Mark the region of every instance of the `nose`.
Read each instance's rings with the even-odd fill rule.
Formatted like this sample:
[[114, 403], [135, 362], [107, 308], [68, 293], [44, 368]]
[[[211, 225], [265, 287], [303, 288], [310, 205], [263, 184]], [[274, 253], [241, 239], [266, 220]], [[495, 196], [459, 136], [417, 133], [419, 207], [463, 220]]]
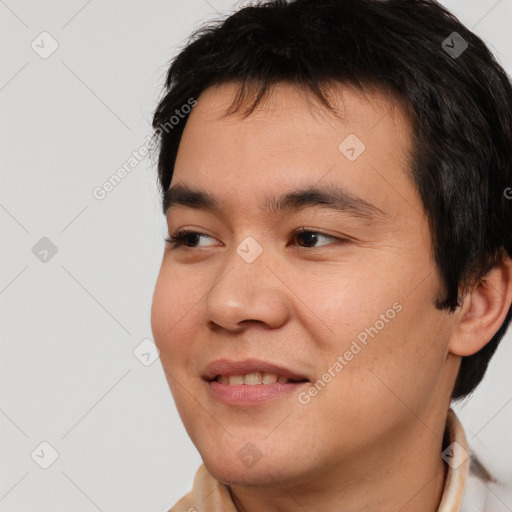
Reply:
[[212, 287], [206, 295], [206, 307], [205, 312], [208, 325], [214, 328], [220, 328], [233, 332], [241, 331], [249, 324], [255, 323], [262, 324], [270, 328], [278, 328], [285, 324], [290, 315], [291, 308], [286, 292], [287, 288], [276, 272], [271, 269], [271, 263], [264, 250], [257, 259], [249, 263], [237, 252], [233, 251]]

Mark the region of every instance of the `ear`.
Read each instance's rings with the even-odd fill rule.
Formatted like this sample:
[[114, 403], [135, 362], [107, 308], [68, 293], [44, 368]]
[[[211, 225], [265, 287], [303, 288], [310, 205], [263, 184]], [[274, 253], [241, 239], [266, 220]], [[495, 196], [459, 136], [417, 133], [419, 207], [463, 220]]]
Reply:
[[489, 342], [501, 326], [507, 314], [512, 302], [512, 259], [507, 256], [500, 263], [496, 264], [486, 275], [483, 281], [479, 283], [466, 295], [462, 304], [457, 325], [449, 344], [449, 351], [453, 354], [459, 356], [468, 356], [474, 354]]

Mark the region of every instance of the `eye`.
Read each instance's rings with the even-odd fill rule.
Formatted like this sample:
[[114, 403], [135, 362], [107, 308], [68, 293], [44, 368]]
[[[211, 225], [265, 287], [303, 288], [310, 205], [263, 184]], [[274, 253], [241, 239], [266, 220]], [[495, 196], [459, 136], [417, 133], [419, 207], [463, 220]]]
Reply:
[[[319, 239], [327, 239], [333, 241], [344, 241], [342, 239], [313, 230], [309, 230], [304, 227], [294, 232], [294, 237], [304, 241], [307, 247], [311, 247], [310, 243], [311, 244], [315, 244]], [[320, 246], [329, 245], [328, 243], [326, 244], [320, 244]]]
[[[303, 227], [294, 232], [292, 239], [302, 240], [305, 245], [297, 244], [303, 248], [311, 248], [320, 247], [324, 245], [332, 245], [329, 243], [320, 244], [316, 245], [320, 239], [329, 240], [333, 243], [345, 243], [350, 241], [345, 238], [339, 238]], [[195, 248], [198, 240], [205, 239], [215, 240], [213, 238], [203, 233], [185, 229], [181, 230], [178, 230], [164, 240], [173, 247], [176, 248], [180, 247]], [[216, 245], [214, 244], [206, 244], [206, 246], [211, 245]]]
[[164, 240], [173, 247], [179, 247], [184, 246], [192, 248], [194, 247], [197, 240], [197, 238], [209, 238], [213, 240], [213, 238], [208, 236], [208, 235], [190, 230], [178, 230]]

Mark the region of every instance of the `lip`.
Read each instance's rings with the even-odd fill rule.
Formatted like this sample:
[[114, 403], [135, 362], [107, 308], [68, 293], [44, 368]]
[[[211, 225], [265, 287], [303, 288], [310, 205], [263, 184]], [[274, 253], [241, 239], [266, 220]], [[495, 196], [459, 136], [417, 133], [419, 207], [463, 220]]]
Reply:
[[[261, 372], [272, 373], [293, 380], [309, 380], [306, 376], [298, 373], [284, 366], [255, 358], [250, 358], [237, 361], [225, 359], [218, 359], [208, 364], [205, 369], [202, 376], [205, 381], [213, 381], [217, 376], [222, 375], [230, 376], [231, 375], [243, 375], [255, 372]], [[272, 384], [268, 384], [264, 386], [272, 386]]]
[[209, 392], [211, 397], [229, 406], [255, 406], [265, 402], [287, 396], [298, 391], [301, 387], [311, 384], [305, 381], [297, 382], [281, 383], [246, 385], [235, 385], [223, 384], [215, 380], [213, 380], [205, 384], [209, 387]]

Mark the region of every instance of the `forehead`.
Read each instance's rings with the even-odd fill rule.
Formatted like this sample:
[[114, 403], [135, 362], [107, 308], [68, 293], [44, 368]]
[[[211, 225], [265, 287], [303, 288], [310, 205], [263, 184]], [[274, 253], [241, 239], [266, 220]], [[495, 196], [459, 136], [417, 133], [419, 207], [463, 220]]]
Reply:
[[243, 110], [227, 115], [239, 89], [239, 84], [234, 81], [205, 89], [199, 97], [187, 121], [181, 140], [175, 164], [173, 183], [179, 181], [191, 187], [204, 189], [228, 203], [230, 198], [247, 203], [247, 199], [254, 197], [258, 204], [278, 191], [318, 184], [329, 186], [341, 185], [346, 190], [373, 203], [382, 210], [397, 215], [402, 210], [412, 209], [421, 210], [410, 176], [410, 159], [412, 147], [411, 123], [403, 107], [387, 95], [376, 90], [363, 92], [347, 85], [329, 89], [328, 100], [336, 111], [330, 113], [308, 92], [288, 83], [277, 83], [248, 117], [242, 117]]
[[[294, 83], [282, 81], [270, 85], [261, 99], [250, 115], [242, 120], [251, 123], [265, 122], [271, 119], [274, 123], [280, 120], [285, 121], [291, 118], [310, 116], [308, 126], [315, 120], [332, 123], [336, 121], [349, 123], [353, 126], [360, 125], [362, 130], [369, 130], [375, 126], [375, 121], [380, 121], [383, 116], [387, 116], [387, 123], [393, 124], [396, 130], [405, 129], [410, 132], [411, 120], [405, 103], [396, 96], [369, 85], [362, 89], [357, 88], [353, 85], [340, 83], [322, 86], [322, 90], [332, 109], [327, 109], [311, 91]], [[197, 105], [193, 110], [190, 118], [198, 118], [206, 122], [222, 122], [227, 126], [241, 120], [244, 109], [252, 103], [259, 91], [255, 86], [245, 85], [244, 90], [244, 100], [239, 103], [237, 110], [233, 108], [242, 90], [240, 81], [230, 81], [209, 87], [200, 94]], [[333, 124], [329, 124], [332, 129], [337, 128]]]

